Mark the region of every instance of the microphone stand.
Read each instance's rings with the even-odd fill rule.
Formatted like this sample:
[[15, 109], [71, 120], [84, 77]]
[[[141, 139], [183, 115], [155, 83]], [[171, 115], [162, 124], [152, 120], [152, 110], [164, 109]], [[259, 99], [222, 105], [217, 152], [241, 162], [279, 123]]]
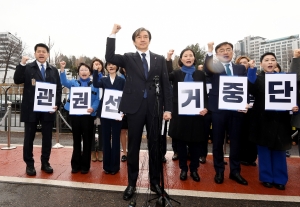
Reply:
[[170, 201], [171, 200], [179, 204], [180, 205], [181, 203], [173, 199], [165, 192], [164, 187], [164, 174], [162, 158], [162, 149], [163, 143], [162, 145], [163, 140], [161, 136], [161, 130], [162, 116], [160, 112], [159, 102], [160, 90], [159, 80], [159, 76], [155, 76], [154, 79], [153, 79], [156, 91], [156, 102], [155, 106], [158, 122], [157, 120], [157, 125], [154, 130], [155, 132], [156, 130], [157, 141], [158, 139], [157, 146], [157, 154], [158, 162], [157, 166], [159, 166], [158, 169], [160, 169], [160, 176], [161, 190], [162, 191], [158, 192], [158, 196], [152, 199], [148, 200], [148, 202], [149, 202], [158, 198], [155, 207], [165, 207], [167, 202], [168, 206], [173, 207]]

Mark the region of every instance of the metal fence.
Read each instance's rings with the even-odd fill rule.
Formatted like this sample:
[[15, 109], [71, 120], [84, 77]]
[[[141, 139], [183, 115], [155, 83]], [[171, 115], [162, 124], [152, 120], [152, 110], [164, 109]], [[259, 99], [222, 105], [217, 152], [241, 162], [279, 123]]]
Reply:
[[[1, 89], [0, 87], [1, 92], [0, 101], [0, 120], [4, 117], [7, 110], [8, 102], [11, 102], [11, 125], [12, 131], [23, 131], [24, 129], [24, 123], [20, 121], [20, 115], [23, 92], [23, 84], [18, 85], [14, 84], [1, 84]], [[63, 109], [63, 102], [60, 108], [60, 112], [58, 114], [59, 119], [56, 119], [53, 128], [55, 130], [57, 126], [56, 124], [57, 120], [59, 123], [58, 128], [59, 126], [59, 132], [70, 132], [70, 123], [67, 111]], [[63, 88], [62, 100], [67, 100], [67, 96], [69, 92], [68, 88]], [[5, 121], [0, 128], [2, 130], [7, 131], [8, 125], [7, 120], [5, 120]], [[38, 125], [38, 129], [40, 128]]]

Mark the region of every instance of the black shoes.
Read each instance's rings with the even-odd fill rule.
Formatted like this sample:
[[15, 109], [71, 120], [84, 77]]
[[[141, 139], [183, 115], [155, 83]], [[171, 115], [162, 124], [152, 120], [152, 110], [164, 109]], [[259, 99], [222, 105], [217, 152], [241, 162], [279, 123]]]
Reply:
[[33, 166], [31, 167], [32, 166], [27, 166], [26, 169], [26, 174], [30, 176], [35, 176], [36, 175], [36, 171], [34, 167]]
[[72, 169], [72, 171], [70, 172], [74, 174], [79, 172], [81, 170], [77, 169]]
[[277, 189], [281, 190], [285, 190], [285, 185], [279, 184], [277, 184], [273, 183], [273, 186]]
[[192, 177], [194, 181], [199, 182], [200, 182], [200, 178], [199, 174], [195, 171], [196, 172], [191, 172], [190, 176]]
[[273, 187], [272, 183], [266, 182], [262, 182], [262, 185], [267, 188], [272, 188]]
[[239, 173], [235, 173], [235, 174], [230, 173], [229, 178], [235, 181], [240, 184], [244, 185], [248, 185], [248, 183]]
[[113, 172], [109, 173], [112, 175], [113, 175], [117, 174], [119, 171], [115, 171]]
[[254, 162], [240, 161], [240, 164], [246, 166], [256, 166], [258, 165]]
[[215, 183], [220, 184], [222, 184], [224, 180], [224, 173], [216, 173], [215, 177], [214, 178]]
[[49, 163], [43, 163], [41, 167], [41, 171], [42, 170], [45, 172], [51, 174], [49, 173], [53, 173], [53, 169], [50, 165]]
[[123, 195], [123, 199], [127, 201], [128, 200], [132, 197], [136, 189], [135, 187], [131, 186], [127, 186], [127, 187], [124, 192]]
[[179, 159], [178, 157], [178, 153], [175, 153], [175, 151], [173, 157], [172, 155], [172, 160], [175, 161]]
[[200, 157], [199, 161], [201, 164], [205, 164], [206, 162], [206, 157]]
[[182, 170], [181, 171], [180, 176], [180, 180], [184, 180], [182, 181], [187, 180], [187, 172]]
[[81, 170], [81, 174], [87, 174], [89, 171], [90, 170]]
[[121, 158], [122, 163], [123, 162], [127, 161], [127, 156], [125, 155], [124, 154]]

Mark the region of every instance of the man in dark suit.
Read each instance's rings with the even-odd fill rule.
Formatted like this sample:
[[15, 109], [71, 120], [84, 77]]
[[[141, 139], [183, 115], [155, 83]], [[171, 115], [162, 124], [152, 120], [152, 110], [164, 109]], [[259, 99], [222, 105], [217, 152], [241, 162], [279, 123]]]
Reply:
[[[35, 53], [34, 53], [36, 61], [26, 64], [28, 57], [22, 57], [21, 63], [16, 68], [14, 75], [14, 80], [15, 84], [20, 84], [24, 83], [23, 96], [21, 108], [21, 121], [25, 123], [25, 131], [23, 151], [23, 158], [26, 164], [26, 174], [32, 176], [36, 175], [36, 171], [34, 166], [33, 151], [33, 143], [38, 123], [42, 124], [42, 138], [41, 161], [41, 169], [47, 173], [53, 173], [53, 170], [49, 163], [49, 161], [52, 145], [52, 130], [55, 118], [55, 112], [58, 108], [61, 102], [62, 87], [57, 69], [47, 63], [47, 59], [49, 56], [49, 49], [47, 45], [41, 43], [34, 46]], [[33, 111], [34, 106], [35, 86], [37, 81], [42, 82], [46, 82], [57, 85], [56, 92], [56, 104], [54, 108], [54, 112], [37, 112]]]
[[[105, 57], [107, 61], [125, 68], [127, 76], [122, 98], [119, 109], [127, 115], [128, 123], [128, 156], [127, 160], [128, 172], [128, 186], [124, 192], [123, 199], [129, 200], [134, 194], [139, 171], [139, 153], [142, 134], [144, 125], [146, 125], [149, 154], [149, 165], [151, 189], [159, 194], [160, 189], [159, 185], [160, 181], [158, 166], [161, 161], [161, 156], [157, 157], [157, 144], [160, 133], [155, 127], [162, 124], [158, 122], [157, 113], [154, 111], [156, 103], [156, 90], [153, 80], [155, 76], [159, 77], [160, 92], [159, 101], [159, 114], [166, 120], [170, 120], [172, 107], [171, 96], [171, 90], [165, 61], [163, 57], [154, 53], [150, 52], [148, 48], [151, 40], [151, 33], [144, 28], [140, 28], [135, 31], [132, 36], [132, 40], [138, 52], [133, 53], [126, 53], [122, 55], [115, 54], [115, 37], [117, 32], [121, 29], [120, 25], [115, 24], [113, 28], [110, 36], [107, 40], [106, 53]], [[165, 112], [162, 114], [163, 108]]]
[[239, 150], [239, 140], [241, 137], [241, 126], [243, 118], [243, 114], [240, 112], [245, 112], [248, 110], [241, 111], [221, 110], [218, 108], [219, 96], [219, 81], [220, 75], [246, 76], [246, 68], [242, 65], [236, 65], [231, 62], [233, 55], [233, 44], [226, 42], [220, 43], [215, 49], [217, 61], [213, 61], [213, 47], [214, 43], [210, 42], [208, 45], [208, 53], [205, 60], [204, 71], [211, 77], [212, 89], [210, 90], [209, 103], [209, 108], [212, 112], [213, 148], [213, 152], [214, 166], [216, 173], [214, 180], [218, 185], [224, 182], [224, 157], [223, 148], [225, 133], [225, 129], [228, 127], [230, 139], [230, 153], [229, 157], [230, 161], [230, 173], [229, 178], [242, 185], [246, 185], [249, 183], [240, 175], [241, 167], [240, 169]]

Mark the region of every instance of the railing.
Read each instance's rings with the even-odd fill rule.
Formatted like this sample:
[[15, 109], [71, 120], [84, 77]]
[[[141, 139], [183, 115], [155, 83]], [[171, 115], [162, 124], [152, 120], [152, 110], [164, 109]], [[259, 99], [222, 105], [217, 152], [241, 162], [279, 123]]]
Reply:
[[8, 124], [8, 128], [7, 133], [8, 131], [7, 137], [8, 141], [7, 142], [7, 146], [0, 149], [4, 150], [8, 150], [17, 148], [15, 146], [11, 146], [10, 144], [11, 136], [11, 102], [8, 102], [8, 105], [7, 110], [5, 114], [0, 123], [1, 126], [5, 120], [5, 123], [7, 119]]

